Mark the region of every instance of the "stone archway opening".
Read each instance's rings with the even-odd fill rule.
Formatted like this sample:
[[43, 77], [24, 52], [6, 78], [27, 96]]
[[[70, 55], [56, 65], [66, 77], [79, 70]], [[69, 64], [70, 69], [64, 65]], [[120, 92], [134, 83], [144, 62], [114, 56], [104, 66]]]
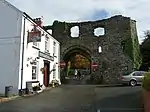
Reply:
[[64, 62], [65, 60], [66, 66], [64, 70], [65, 72], [65, 76], [69, 78], [70, 79], [74, 79], [74, 81], [76, 77], [75, 76], [75, 72], [76, 70], [80, 72], [82, 76], [82, 80], [84, 76], [85, 77], [86, 77], [90, 75], [91, 71], [91, 57], [90, 53], [85, 50], [84, 50], [81, 48], [74, 48], [65, 53], [64, 57], [63, 58]]

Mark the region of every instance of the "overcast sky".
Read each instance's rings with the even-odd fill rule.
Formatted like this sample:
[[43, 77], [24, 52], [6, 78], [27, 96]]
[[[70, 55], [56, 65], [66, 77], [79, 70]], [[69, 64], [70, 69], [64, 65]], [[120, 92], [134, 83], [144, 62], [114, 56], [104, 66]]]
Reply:
[[44, 18], [44, 23], [45, 25], [52, 24], [52, 22], [55, 20], [66, 21], [75, 21], [92, 20], [96, 20], [110, 17], [114, 15], [121, 14], [121, 15], [131, 17], [131, 18], [136, 20], [137, 21], [137, 25], [138, 35], [140, 40], [143, 35], [143, 31], [148, 30], [150, 30], [150, 16], [149, 12], [150, 8], [150, 0], [7, 0], [21, 10], [27, 13], [32, 17], [38, 17], [43, 16]]

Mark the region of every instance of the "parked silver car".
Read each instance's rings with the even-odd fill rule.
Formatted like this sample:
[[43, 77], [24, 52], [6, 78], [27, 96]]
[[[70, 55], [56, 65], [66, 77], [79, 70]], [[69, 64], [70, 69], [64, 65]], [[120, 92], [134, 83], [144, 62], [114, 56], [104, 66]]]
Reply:
[[142, 82], [142, 78], [144, 77], [144, 73], [146, 72], [143, 71], [135, 71], [129, 74], [125, 74], [121, 75], [119, 79], [120, 81], [120, 83], [125, 84], [131, 85], [132, 86], [136, 86], [137, 84], [141, 84]]

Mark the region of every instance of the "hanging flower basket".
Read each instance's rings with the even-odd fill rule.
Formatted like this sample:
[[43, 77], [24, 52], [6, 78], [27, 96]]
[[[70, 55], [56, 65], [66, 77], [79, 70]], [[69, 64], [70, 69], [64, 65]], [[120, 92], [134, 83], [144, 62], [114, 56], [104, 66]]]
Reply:
[[43, 75], [44, 73], [44, 68], [41, 68], [40, 70], [42, 73]]

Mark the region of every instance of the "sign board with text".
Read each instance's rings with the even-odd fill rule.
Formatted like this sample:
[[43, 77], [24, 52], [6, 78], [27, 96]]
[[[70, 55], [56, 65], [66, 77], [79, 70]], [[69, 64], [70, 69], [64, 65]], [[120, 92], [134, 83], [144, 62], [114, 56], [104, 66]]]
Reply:
[[39, 52], [39, 57], [45, 58], [45, 59], [49, 60], [54, 61], [54, 57], [53, 56], [49, 56], [51, 55], [40, 51]]

